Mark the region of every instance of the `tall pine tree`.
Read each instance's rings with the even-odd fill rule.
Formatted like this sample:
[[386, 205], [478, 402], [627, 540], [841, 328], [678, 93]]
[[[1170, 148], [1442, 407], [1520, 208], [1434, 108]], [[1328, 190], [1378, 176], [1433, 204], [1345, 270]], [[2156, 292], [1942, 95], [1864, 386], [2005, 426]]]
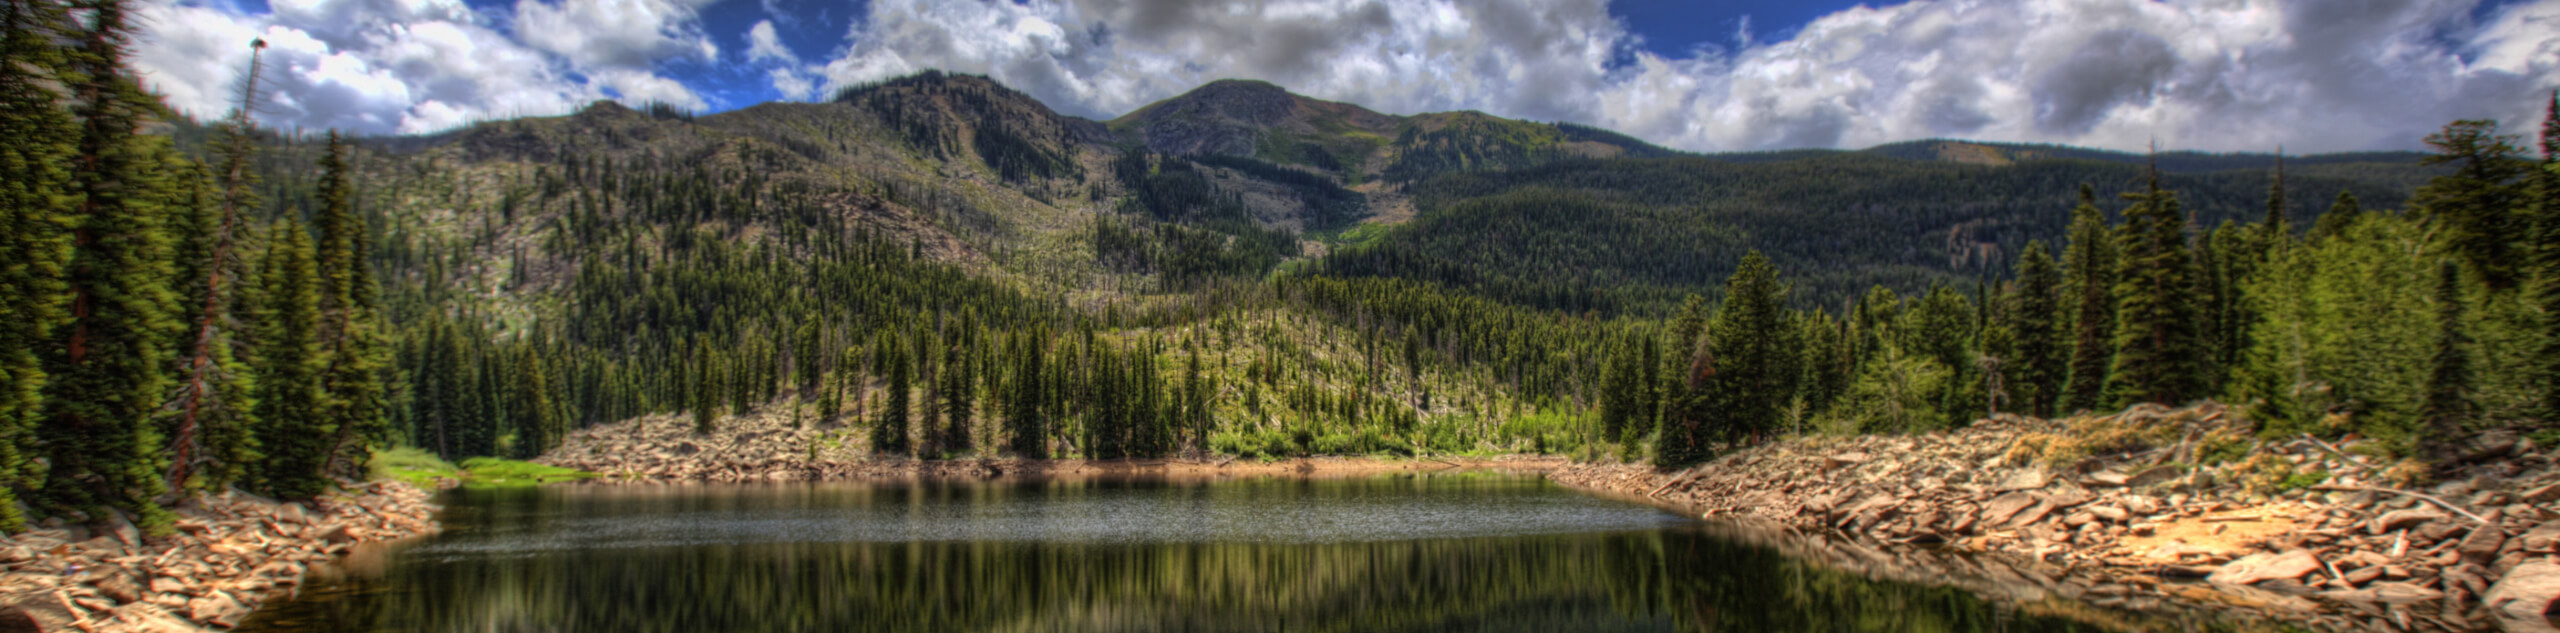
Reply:
[[153, 418], [167, 392], [168, 341], [176, 326], [168, 280], [165, 200], [154, 198], [169, 175], [160, 173], [158, 156], [166, 139], [145, 138], [140, 129], [160, 104], [127, 76], [124, 61], [134, 31], [129, 7], [120, 0], [100, 0], [86, 4], [90, 16], [72, 65], [79, 80], [74, 87], [81, 125], [70, 182], [81, 197], [74, 219], [71, 257], [64, 277], [70, 294], [69, 319], [56, 328], [49, 344], [40, 439], [50, 466], [40, 506], [62, 511], [114, 508], [136, 514], [148, 531], [166, 530], [170, 515], [153, 501], [164, 489], [166, 451]]
[[255, 344], [259, 351], [255, 416], [261, 425], [259, 431], [264, 457], [256, 474], [258, 487], [281, 497], [298, 499], [314, 497], [325, 490], [328, 440], [334, 434], [326, 414], [324, 379], [326, 357], [315, 326], [320, 322], [319, 279], [309, 234], [300, 224], [288, 221], [273, 228], [259, 271], [261, 286], [257, 292]]
[[2015, 358], [2008, 361], [2016, 380], [2006, 386], [2018, 408], [2032, 415], [2053, 415], [2069, 370], [2069, 342], [2061, 295], [2061, 273], [2043, 241], [2030, 241], [2021, 256], [2009, 311], [2015, 343]]
[[2069, 373], [2057, 413], [2103, 407], [2102, 396], [2114, 358], [2115, 304], [2114, 289], [2119, 257], [2104, 212], [2096, 206], [2094, 191], [2084, 183], [2081, 189], [2081, 204], [2074, 209], [2064, 254], [2066, 302], [2073, 313]]
[[2204, 354], [2201, 338], [2186, 225], [2187, 221], [2174, 194], [2159, 187], [2156, 172], [2143, 192], [2126, 196], [2136, 203], [2125, 212], [2126, 225], [2119, 238], [2120, 274], [2116, 284], [2117, 320], [2114, 338], [2115, 362], [2109, 373], [2111, 399], [2117, 407], [2142, 401], [2176, 405], [2204, 395], [2202, 382]]
[[354, 213], [352, 172], [348, 147], [333, 130], [320, 163], [322, 171], [317, 194], [319, 205], [314, 220], [319, 233], [314, 256], [321, 276], [322, 341], [328, 352], [324, 379], [327, 414], [333, 432], [327, 462], [330, 475], [361, 479], [371, 446], [388, 441], [389, 421], [381, 373], [387, 364], [384, 330], [377, 307], [378, 287], [370, 272], [363, 222]]
[[45, 479], [36, 439], [46, 375], [41, 349], [52, 343], [52, 327], [63, 317], [64, 301], [63, 271], [69, 257], [69, 224], [74, 216], [70, 161], [80, 128], [63, 105], [69, 96], [56, 90], [65, 58], [50, 26], [66, 23], [53, 0], [0, 0], [0, 140], [0, 204], [0, 534], [24, 530], [16, 492], [38, 487]]
[[2453, 261], [2446, 261], [2440, 268], [2434, 295], [2438, 329], [2421, 414], [2428, 431], [2424, 444], [2435, 460], [2449, 461], [2468, 436], [2465, 428], [2472, 413], [2471, 392], [2474, 387], [2469, 335], [2464, 329], [2460, 269]]

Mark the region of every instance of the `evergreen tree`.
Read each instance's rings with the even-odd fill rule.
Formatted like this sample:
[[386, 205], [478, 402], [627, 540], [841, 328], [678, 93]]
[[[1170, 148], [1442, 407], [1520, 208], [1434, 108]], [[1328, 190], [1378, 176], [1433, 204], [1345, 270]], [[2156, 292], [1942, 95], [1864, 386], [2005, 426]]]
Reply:
[[[257, 206], [256, 173], [249, 168], [255, 149], [255, 133], [250, 112], [255, 100], [263, 40], [254, 40], [248, 78], [243, 85], [241, 105], [219, 130], [215, 146], [220, 190], [217, 200], [192, 203], [198, 221], [184, 230], [180, 261], [191, 264], [181, 280], [193, 284], [186, 306], [196, 310], [187, 316], [194, 326], [178, 344], [188, 351], [180, 367], [181, 383], [174, 403], [179, 412], [170, 433], [173, 456], [170, 484], [181, 489], [216, 490], [241, 478], [256, 453], [253, 386], [237, 359], [229, 327], [235, 319], [226, 283], [236, 283], [242, 265], [232, 253], [243, 210]], [[201, 466], [202, 480], [193, 479]]]
[[967, 350], [968, 342], [963, 338], [945, 346], [945, 356], [939, 378], [939, 392], [944, 405], [942, 413], [946, 426], [942, 429], [936, 452], [955, 457], [963, 456], [974, 448], [972, 433], [974, 418], [974, 384]]
[[515, 397], [518, 405], [513, 411], [519, 452], [527, 458], [539, 457], [558, 445], [567, 430], [556, 392], [556, 383], [540, 354], [527, 346], [518, 356], [514, 377]]
[[714, 358], [714, 351], [708, 340], [698, 340], [696, 361], [693, 372], [693, 392], [690, 406], [693, 424], [693, 432], [698, 435], [708, 435], [713, 431], [715, 422], [720, 413], [723, 392], [719, 378], [720, 369]]
[[2350, 192], [2342, 190], [2337, 194], [2330, 209], [2317, 220], [2306, 239], [2316, 241], [2342, 234], [2362, 215], [2360, 201]]
[[1010, 451], [1023, 458], [1044, 459], [1048, 457], [1047, 439], [1048, 433], [1044, 392], [1049, 379], [1045, 377], [1045, 336], [1036, 333], [1021, 338], [1017, 343], [1011, 393], [1007, 400], [1010, 429]]
[[2425, 445], [2439, 462], [2449, 460], [2468, 437], [2465, 428], [2472, 412], [2470, 397], [2474, 379], [2469, 348], [2471, 341], [2464, 328], [2459, 266], [2448, 260], [2441, 267], [2434, 295], [2438, 319], [2438, 332], [2421, 415], [2429, 431]]
[[2062, 275], [2044, 243], [2031, 240], [2020, 258], [2009, 314], [2015, 339], [2015, 358], [2004, 363], [2015, 368], [2014, 379], [2005, 386], [2021, 411], [2038, 416], [2054, 415], [2063, 386], [2068, 377], [2070, 344], [2061, 297]]
[[2543, 315], [2542, 344], [2537, 355], [2538, 382], [2542, 393], [2542, 415], [2547, 424], [2560, 420], [2560, 90], [2554, 90], [2546, 112], [2538, 144], [2542, 155], [2538, 171], [2534, 174], [2535, 190], [2532, 215], [2538, 235], [2534, 241], [2540, 248], [2535, 252], [2538, 281], [2535, 303]]
[[62, 317], [64, 282], [74, 198], [69, 164], [80, 128], [62, 105], [68, 97], [55, 89], [64, 57], [47, 25], [64, 23], [60, 7], [51, 0], [8, 0], [0, 3], [0, 97], [0, 167], [0, 534], [24, 530], [16, 492], [36, 488], [45, 479], [36, 439], [46, 375], [41, 349], [51, 341], [53, 327]]
[[1601, 409], [1601, 429], [1605, 438], [1614, 441], [1628, 433], [1628, 429], [1642, 418], [1646, 390], [1642, 381], [1645, 375], [1642, 365], [1643, 356], [1631, 339], [1623, 338], [1610, 347], [1614, 348], [1607, 356], [1607, 363], [1602, 380]]
[[2514, 216], [2522, 193], [2517, 182], [2531, 167], [2517, 157], [2522, 150], [2514, 145], [2515, 135], [2500, 135], [2495, 120], [2458, 120], [2424, 139], [2435, 152], [2421, 161], [2423, 165], [2455, 165], [2453, 173], [2435, 178], [2412, 195], [2412, 205], [2443, 226], [2448, 245], [2491, 289], [2511, 288], [2518, 280], [2518, 265], [2523, 228]]
[[[1715, 378], [1731, 387], [1721, 405], [1727, 409], [1732, 434], [1758, 434], [1777, 430], [1801, 374], [1793, 329], [1787, 327], [1786, 288], [1778, 281], [1778, 271], [1767, 258], [1756, 251], [1746, 254], [1726, 287], [1725, 298], [1705, 336], [1708, 346], [1713, 349]], [[1693, 361], [1690, 373], [1697, 371]]]
[[910, 416], [912, 409], [912, 383], [913, 367], [901, 342], [895, 336], [883, 336], [879, 344], [885, 351], [887, 379], [885, 396], [878, 423], [874, 426], [870, 443], [875, 453], [902, 455], [909, 453]]
[[326, 416], [324, 378], [326, 357], [315, 326], [320, 322], [319, 283], [309, 235], [299, 224], [289, 221], [274, 226], [260, 269], [256, 335], [259, 352], [255, 417], [262, 424], [258, 433], [265, 456], [257, 477], [261, 488], [282, 498], [305, 499], [319, 495], [328, 484], [324, 472], [329, 439], [335, 435]]
[[2156, 176], [2145, 192], [2126, 196], [2136, 203], [2125, 212], [2126, 226], [2119, 239], [2120, 273], [2115, 290], [2117, 309], [2115, 365], [2110, 370], [2112, 401], [2119, 406], [2140, 402], [2155, 402], [2175, 406], [2204, 395], [2201, 378], [2204, 354], [2199, 328], [2200, 313], [2194, 293], [2193, 266], [2187, 244], [2186, 219], [2174, 194], [2158, 188]]
[[2112, 234], [2102, 211], [2095, 205], [2094, 192], [2086, 183], [2081, 187], [2081, 204], [2075, 208], [2064, 253], [2065, 279], [2064, 293], [2074, 314], [2069, 374], [2057, 413], [2098, 408], [2103, 404], [2101, 398], [2115, 354], [2112, 337], [2116, 327], [2114, 291], [2118, 257]]
[[363, 478], [370, 446], [388, 442], [389, 422], [382, 376], [387, 360], [377, 301], [378, 288], [370, 270], [364, 226], [354, 213], [352, 175], [347, 146], [333, 130], [320, 161], [321, 173], [317, 195], [320, 206], [314, 217], [319, 233], [314, 256], [321, 275], [322, 340], [328, 352], [324, 381], [329, 422], [333, 431], [327, 461], [329, 474], [354, 479]]
[[166, 449], [153, 417], [167, 392], [168, 341], [174, 328], [164, 228], [165, 201], [152, 197], [168, 177], [156, 169], [165, 139], [147, 138], [140, 131], [150, 113], [162, 107], [126, 75], [123, 57], [132, 37], [129, 8], [120, 0], [90, 2], [87, 30], [81, 34], [74, 66], [78, 80], [74, 87], [81, 125], [72, 172], [72, 190], [81, 195], [73, 224], [71, 257], [64, 277], [70, 294], [69, 319], [55, 329], [48, 351], [40, 441], [50, 463], [41, 506], [61, 511], [112, 508], [137, 514], [148, 531], [167, 530], [170, 515], [152, 500], [164, 491]]

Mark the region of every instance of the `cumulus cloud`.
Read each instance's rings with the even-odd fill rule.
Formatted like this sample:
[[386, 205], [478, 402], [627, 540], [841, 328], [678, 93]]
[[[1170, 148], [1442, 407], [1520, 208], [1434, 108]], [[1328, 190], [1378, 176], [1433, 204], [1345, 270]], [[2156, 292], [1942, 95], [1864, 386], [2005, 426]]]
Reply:
[[193, 0], [155, 0], [139, 7], [146, 30], [134, 49], [133, 62], [151, 87], [164, 93], [172, 105], [197, 117], [217, 117], [234, 108], [253, 38], [266, 41], [257, 114], [264, 125], [305, 129], [333, 128], [368, 134], [433, 132], [482, 119], [564, 113], [601, 98], [665, 102], [699, 108], [706, 104], [690, 88], [652, 72], [653, 63], [669, 59], [707, 59], [717, 51], [693, 24], [699, 22], [688, 5], [641, 0], [658, 24], [624, 14], [566, 37], [549, 34], [518, 39], [502, 28], [521, 32], [574, 16], [622, 13], [632, 0], [567, 0], [554, 4], [524, 0], [514, 13], [483, 13], [454, 0], [273, 0], [267, 14], [242, 13], [228, 3], [210, 4]]
[[2560, 0], [2533, 0], [2498, 10], [2480, 25], [2467, 22], [2477, 0], [2017, 0], [2009, 2], [1924, 1], [1844, 10], [1815, 20], [1781, 41], [1739, 38], [1733, 50], [1703, 48], [1683, 58], [1654, 55], [1597, 0], [1281, 0], [1233, 5], [1172, 0], [1030, 0], [1011, 2], [876, 0], [850, 29], [843, 49], [813, 70], [831, 88], [931, 68], [987, 74], [1073, 114], [1107, 118], [1221, 77], [1264, 79], [1306, 94], [1402, 113], [1478, 108], [1499, 115], [1602, 125], [1677, 147], [1706, 150], [1865, 145], [1927, 137], [2070, 143], [2134, 150], [2156, 138], [2166, 146], [2215, 150], [2403, 148], [2450, 118], [2498, 117], [2523, 126], [2540, 114], [2535, 96], [2560, 82]]

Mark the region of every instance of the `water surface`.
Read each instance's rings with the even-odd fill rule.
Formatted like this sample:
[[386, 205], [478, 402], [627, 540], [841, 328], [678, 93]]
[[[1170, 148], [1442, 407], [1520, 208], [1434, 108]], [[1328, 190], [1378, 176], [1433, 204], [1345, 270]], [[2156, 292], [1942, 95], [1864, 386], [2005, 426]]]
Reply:
[[1992, 605], [1962, 590], [1865, 579], [1716, 537], [1696, 522], [1661, 510], [1573, 492], [1535, 477], [1464, 474], [1190, 483], [1149, 480], [641, 487], [590, 485], [455, 491], [445, 496], [444, 534], [392, 550], [379, 563], [312, 587], [255, 615], [246, 631], [516, 632], [927, 631], [2035, 631], [2088, 628]]

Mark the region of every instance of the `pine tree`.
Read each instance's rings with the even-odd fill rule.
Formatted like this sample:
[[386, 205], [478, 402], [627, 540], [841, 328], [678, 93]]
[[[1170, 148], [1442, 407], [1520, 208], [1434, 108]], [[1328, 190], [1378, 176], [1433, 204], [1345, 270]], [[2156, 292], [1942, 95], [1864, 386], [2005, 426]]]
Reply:
[[902, 455], [909, 453], [910, 416], [912, 409], [913, 367], [900, 341], [895, 336], [883, 336], [880, 344], [885, 351], [887, 379], [885, 399], [881, 409], [879, 422], [874, 426], [870, 444], [875, 453]]
[[310, 237], [300, 224], [289, 221], [274, 226], [260, 267], [256, 335], [258, 349], [256, 414], [264, 457], [257, 475], [259, 488], [283, 498], [306, 499], [319, 495], [326, 487], [327, 440], [335, 435], [326, 416], [324, 377], [326, 354], [318, 338], [319, 308], [319, 282]]
[[327, 471], [333, 476], [362, 479], [370, 446], [388, 442], [389, 421], [381, 373], [387, 364], [382, 326], [376, 305], [378, 288], [370, 272], [364, 226], [354, 213], [352, 175], [347, 146], [333, 130], [322, 158], [316, 222], [319, 233], [314, 256], [321, 275], [322, 340], [329, 353], [324, 378], [332, 436]]
[[2447, 244], [2491, 289], [2506, 289], [2517, 283], [2520, 228], [2515, 215], [2522, 192], [2516, 182], [2531, 166], [2516, 157], [2522, 150], [2514, 145], [2517, 136], [2500, 134], [2495, 120], [2458, 120], [2424, 139], [2435, 152], [2421, 161], [2425, 165], [2456, 165], [2453, 173], [2435, 178], [2412, 195], [2411, 204], [2448, 231]]
[[557, 445], [567, 428], [560, 411], [556, 383], [540, 355], [528, 345], [518, 356], [514, 377], [515, 399], [519, 406], [512, 410], [520, 453], [528, 458], [541, 456]]
[[[256, 454], [253, 384], [234, 353], [229, 327], [235, 319], [227, 283], [236, 282], [241, 264], [232, 252], [243, 210], [257, 207], [256, 175], [249, 167], [256, 148], [251, 108], [254, 104], [264, 40], [252, 42], [252, 54], [239, 108], [220, 130], [215, 148], [220, 192], [214, 200], [195, 203], [196, 216], [212, 215], [186, 231], [191, 247], [180, 252], [181, 261], [193, 262], [183, 281], [205, 280], [191, 288], [188, 305], [196, 310], [187, 315], [194, 325], [179, 345], [188, 351], [179, 370], [182, 378], [175, 402], [178, 413], [171, 432], [172, 462], [170, 485], [183, 489], [216, 490], [240, 478]], [[203, 480], [192, 478], [201, 466]]]
[[2136, 203], [2125, 212], [2126, 226], [2119, 239], [2120, 275], [2116, 285], [2117, 319], [2114, 341], [2116, 356], [2110, 375], [2111, 400], [2118, 406], [2151, 401], [2175, 406], [2204, 395], [2201, 382], [2204, 351], [2199, 330], [2200, 313], [2194, 295], [2193, 266], [2187, 244], [2186, 219], [2174, 194], [2158, 187], [2156, 174], [2145, 192], [2126, 196]]
[[2112, 233], [2103, 213], [2095, 204], [2094, 191], [2085, 183], [2081, 190], [2081, 204], [2074, 209], [2064, 254], [2066, 302], [2074, 312], [2069, 373], [2057, 413], [2098, 408], [2103, 404], [2101, 399], [2115, 352], [2112, 337], [2116, 327], [2114, 288], [2118, 258]]
[[2472, 413], [2470, 397], [2473, 379], [2469, 347], [2471, 342], [2463, 324], [2462, 292], [2459, 286], [2460, 268], [2448, 260], [2441, 266], [2434, 298], [2437, 310], [2439, 333], [2435, 346], [2421, 414], [2429, 430], [2426, 445], [2437, 461], [2449, 460], [2468, 436], [2465, 427]]
[[73, 190], [81, 195], [72, 234], [72, 252], [65, 278], [70, 294], [69, 319], [55, 330], [45, 366], [44, 419], [38, 434], [50, 466], [40, 505], [59, 511], [110, 508], [135, 513], [148, 531], [166, 530], [171, 516], [152, 501], [165, 490], [166, 447], [152, 419], [167, 392], [168, 339], [175, 327], [163, 224], [168, 211], [150, 193], [164, 186], [155, 153], [166, 139], [146, 138], [139, 132], [150, 112], [162, 106], [125, 75], [123, 57], [133, 34], [128, 7], [120, 0], [100, 0], [89, 5], [89, 19], [74, 64], [79, 80], [75, 87], [81, 126], [72, 173]]
[[2343, 234], [2350, 225], [2354, 224], [2362, 214], [2360, 202], [2351, 192], [2342, 190], [2337, 194], [2330, 209], [2317, 220], [2306, 239], [2315, 242], [2331, 237]]
[[946, 345], [944, 361], [939, 379], [943, 408], [942, 413], [946, 426], [942, 427], [941, 438], [936, 447], [937, 452], [956, 457], [964, 455], [973, 449], [972, 426], [974, 419], [974, 383], [967, 351], [967, 342], [963, 339]]
[[1802, 374], [1798, 347], [1785, 310], [1785, 288], [1779, 283], [1777, 269], [1757, 250], [1747, 253], [1727, 283], [1724, 301], [1703, 333], [1704, 344], [1692, 352], [1683, 350], [1679, 357], [1688, 358], [1679, 378], [1684, 398], [1665, 417], [1657, 438], [1656, 465], [1664, 468], [1692, 463], [1707, 456], [1711, 442], [1777, 430]]
[[2534, 241], [2539, 247], [2535, 262], [2539, 277], [2535, 303], [2541, 310], [2543, 321], [2543, 341], [2538, 353], [2538, 380], [2542, 393], [2542, 415], [2547, 425], [2560, 421], [2560, 90], [2554, 90], [2546, 112], [2538, 144], [2542, 155], [2538, 171], [2534, 174], [2535, 190], [2532, 215], [2538, 235]]
[[2069, 342], [2061, 300], [2061, 273], [2043, 241], [2030, 241], [2020, 258], [2017, 283], [2013, 291], [2010, 310], [2015, 356], [2008, 364], [2016, 369], [2007, 389], [2020, 409], [2031, 415], [2048, 416], [2055, 414], [2056, 405], [2069, 372]]
[[50, 341], [54, 325], [62, 319], [65, 294], [63, 275], [70, 253], [68, 239], [74, 201], [69, 164], [80, 128], [63, 106], [67, 96], [54, 89], [58, 75], [48, 76], [66, 61], [46, 25], [63, 23], [60, 8], [50, 0], [5, 0], [0, 7], [0, 77], [0, 140], [0, 204], [0, 534], [25, 530], [16, 491], [35, 488], [44, 481], [43, 463], [35, 459], [37, 428], [46, 378], [41, 348]]
[[693, 370], [693, 390], [690, 409], [692, 414], [693, 432], [698, 435], [707, 435], [713, 432], [715, 422], [720, 414], [723, 390], [719, 379], [720, 368], [715, 359], [711, 343], [707, 338], [698, 338], [696, 360]]
[[1035, 333], [1022, 337], [1017, 343], [1011, 393], [1007, 400], [1010, 429], [1010, 451], [1023, 458], [1044, 459], [1048, 457], [1048, 427], [1044, 393], [1049, 379], [1045, 377], [1045, 336]]

